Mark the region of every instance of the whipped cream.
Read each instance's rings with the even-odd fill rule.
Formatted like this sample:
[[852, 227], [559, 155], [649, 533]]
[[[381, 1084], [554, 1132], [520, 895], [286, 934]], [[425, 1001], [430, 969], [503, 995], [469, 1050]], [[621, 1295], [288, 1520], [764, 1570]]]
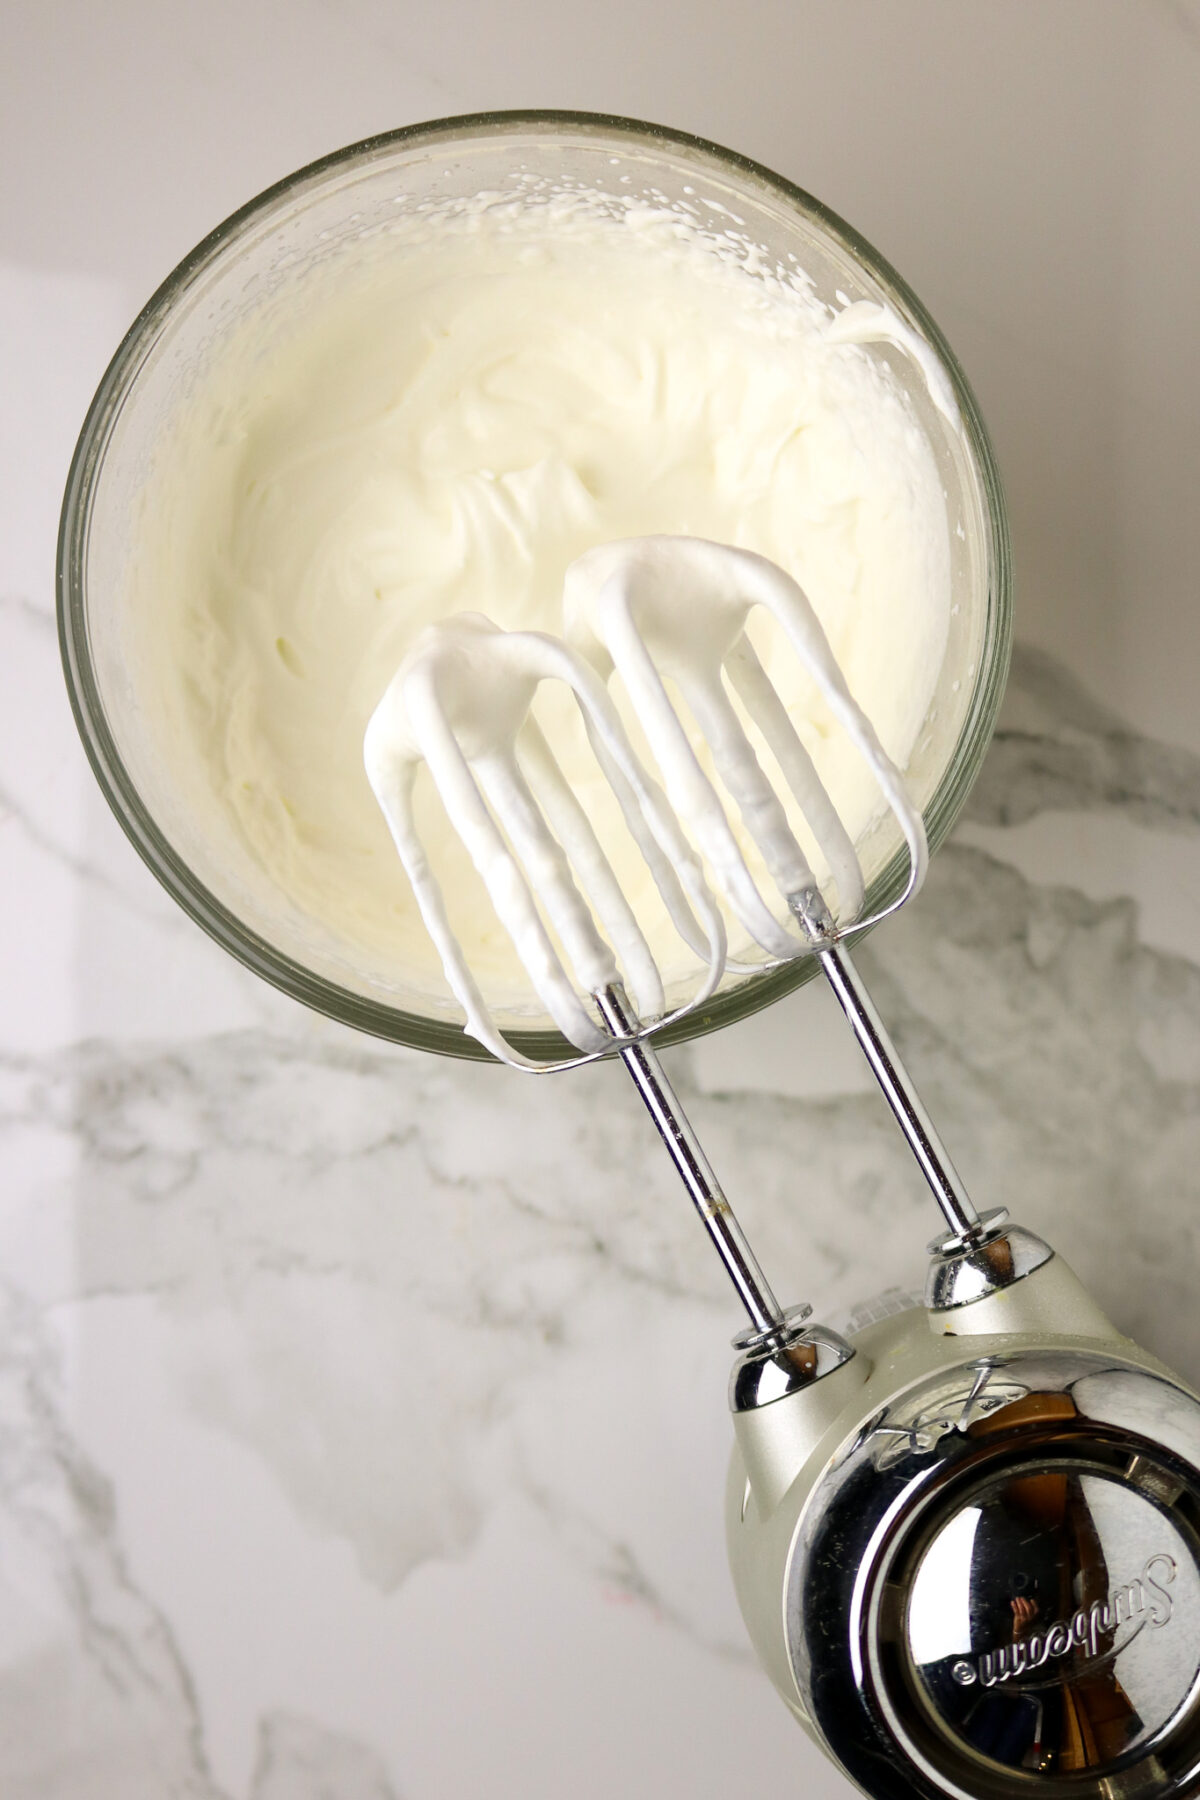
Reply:
[[[775, 958], [796, 955], [799, 947], [766, 905], [742, 849], [753, 844], [778, 895], [787, 901], [817, 880], [795, 833], [806, 825], [835, 887], [837, 916], [842, 928], [854, 923], [865, 895], [855, 845], [747, 635], [751, 612], [760, 606], [776, 621], [905, 832], [916, 886], [920, 883], [927, 853], [923, 821], [866, 713], [852, 697], [812, 605], [798, 583], [762, 555], [695, 538], [658, 536], [600, 547], [582, 556], [566, 573], [563, 617], [568, 637], [604, 676], [618, 671], [665, 782], [668, 797], [695, 834], [721, 891], [751, 938]], [[737, 806], [741, 831], [731, 823], [667, 689], [672, 681], [701, 736], [715, 775]], [[762, 767], [746, 723], [759, 733], [784, 778], [778, 791]], [[742, 703], [743, 722], [729, 688]]]
[[[568, 567], [564, 589], [565, 622], [575, 648], [544, 633], [503, 633], [484, 616], [467, 612], [423, 630], [387, 689], [364, 735], [364, 764], [452, 991], [466, 1010], [466, 1031], [514, 1067], [534, 1066], [505, 1042], [447, 917], [443, 895], [415, 821], [412, 800], [418, 769], [427, 766], [451, 825], [464, 844], [536, 993], [563, 1034], [586, 1054], [606, 1045], [586, 1001], [628, 977], [640, 1020], [660, 1020], [666, 1002], [657, 962], [600, 841], [530, 710], [537, 688], [549, 678], [563, 682], [579, 704], [591, 746], [682, 939], [697, 949], [693, 902], [703, 923], [708, 971], [691, 1004], [709, 999], [725, 968], [726, 933], [700, 863], [670, 807], [692, 828], [718, 887], [753, 940], [780, 959], [798, 956], [810, 946], [778, 920], [756, 885], [716, 790], [702, 768], [665, 684], [671, 679], [703, 732], [725, 790], [736, 800], [744, 835], [756, 846], [785, 905], [802, 904], [815, 878], [725, 687], [726, 672], [777, 760], [837, 882], [842, 927], [851, 923], [863, 899], [861, 872], [852, 843], [745, 635], [751, 609], [760, 604], [777, 618], [891, 804], [910, 847], [913, 890], [925, 872], [924, 824], [870, 722], [849, 693], [808, 599], [786, 573], [758, 555], [694, 538], [660, 536], [599, 546]], [[638, 762], [602, 681], [618, 671], [665, 781], [668, 805]]]
[[[762, 269], [739, 244], [713, 241], [676, 213], [591, 195], [540, 209], [514, 201], [398, 220], [392, 234], [342, 252], [216, 346], [207, 369], [165, 432], [145, 488], [127, 586], [128, 651], [182, 806], [227, 822], [259, 890], [364, 992], [452, 1018], [456, 1008], [363, 768], [363, 731], [420, 630], [464, 609], [484, 613], [504, 630], [559, 630], [564, 572], [579, 555], [611, 540], [665, 532], [717, 540], [766, 556], [802, 585], [846, 681], [892, 760], [903, 769], [922, 726], [942, 664], [951, 598], [945, 503], [929, 441], [888, 369], [862, 346], [871, 337], [907, 348], [903, 325], [882, 308], [847, 308], [842, 328], [800, 275]], [[446, 917], [489, 1004], [519, 1025], [546, 1019], [477, 871], [424, 776], [414, 782], [413, 815], [443, 891]], [[534, 709], [671, 986], [695, 978], [698, 951], [681, 943], [643, 854], [631, 841], [569, 697], [547, 692]], [[753, 643], [852, 842], [858, 842], [882, 806], [877, 782], [783, 633], [751, 625]], [[830, 872], [825, 848], [793, 817], [805, 857], [822, 880]], [[950, 414], [944, 381], [933, 397]]]
[[694, 850], [634, 754], [604, 685], [586, 662], [549, 634], [501, 631], [482, 615], [465, 613], [424, 629], [398, 670], [366, 728], [363, 762], [452, 991], [466, 1012], [465, 1029], [501, 1060], [526, 1068], [536, 1066], [505, 1042], [446, 913], [444, 896], [413, 815], [413, 793], [418, 769], [427, 765], [452, 827], [467, 850], [530, 982], [557, 1028], [587, 1054], [607, 1043], [584, 999], [628, 978], [640, 1018], [659, 1018], [666, 1006], [659, 967], [603, 845], [530, 710], [536, 690], [547, 679], [565, 684], [579, 706], [594, 751], [613, 786], [631, 842], [639, 849], [678, 932], [707, 962], [707, 974], [691, 1004], [702, 1004], [714, 991], [725, 965], [725, 926]]

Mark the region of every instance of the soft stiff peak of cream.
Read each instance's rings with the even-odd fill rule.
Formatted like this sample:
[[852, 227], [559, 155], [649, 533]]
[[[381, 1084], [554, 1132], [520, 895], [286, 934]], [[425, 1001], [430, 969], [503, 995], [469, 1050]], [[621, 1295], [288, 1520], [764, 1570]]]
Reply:
[[[833, 342], [830, 317], [802, 281], [763, 280], [673, 218], [611, 218], [563, 204], [550, 221], [479, 212], [464, 222], [403, 220], [394, 235], [339, 257], [225, 342], [165, 433], [144, 492], [127, 594], [128, 645], [172, 781], [190, 809], [228, 822], [258, 882], [370, 991], [438, 1017], [455, 1007], [362, 766], [363, 731], [408, 647], [423, 628], [463, 609], [484, 612], [505, 630], [557, 630], [564, 572], [579, 555], [607, 541], [663, 532], [715, 539], [768, 557], [804, 587], [847, 682], [895, 763], [906, 765], [938, 679], [949, 621], [950, 560], [944, 501], [930, 445], [888, 373], [859, 343]], [[444, 893], [447, 918], [492, 1006], [534, 1025], [544, 1017], [473, 865], [423, 776], [414, 785], [413, 812]], [[880, 807], [876, 784], [782, 633], [756, 633], [756, 647], [852, 840], [860, 837]], [[670, 984], [695, 976], [695, 953], [680, 947], [645, 860], [631, 846], [617, 872]], [[558, 696], [546, 696], [542, 725], [555, 728], [564, 777], [599, 827], [612, 817], [606, 780]], [[889, 335], [888, 315], [852, 319], [853, 337]], [[806, 854], [823, 874], [821, 848], [802, 836]]]

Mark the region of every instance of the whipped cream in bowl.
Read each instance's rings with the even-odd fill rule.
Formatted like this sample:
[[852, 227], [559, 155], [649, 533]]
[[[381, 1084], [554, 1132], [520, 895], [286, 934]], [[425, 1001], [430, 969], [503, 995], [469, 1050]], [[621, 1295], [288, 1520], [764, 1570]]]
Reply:
[[[211, 234], [152, 300], [116, 356], [86, 422], [67, 490], [59, 562], [64, 656], [75, 712], [101, 786], [137, 847], [184, 908], [232, 952], [288, 992], [360, 1029], [444, 1053], [475, 1055], [362, 768], [365, 727], [414, 638], [456, 612], [480, 612], [502, 629], [562, 632], [563, 576], [577, 558], [612, 540], [662, 534], [712, 539], [766, 556], [802, 584], [855, 696], [908, 781], [935, 846], [959, 810], [987, 743], [1008, 660], [1009, 576], [1003, 506], [988, 442], [963, 376], [921, 306], [874, 251], [819, 205], [768, 171], [683, 135], [610, 119], [538, 114], [439, 122], [352, 147], [273, 188]], [[875, 785], [785, 644], [766, 633], [755, 645], [861, 855], [872, 910], [903, 880], [902, 839]], [[563, 1053], [465, 854], [428, 792], [413, 797], [455, 929], [504, 1032], [535, 1060]], [[808, 973], [805, 962], [759, 974], [741, 962], [682, 1030], [709, 1029], [773, 999]], [[577, 725], [549, 693], [540, 722], [601, 833], [606, 802]], [[654, 898], [637, 859], [614, 865], [654, 943]], [[685, 953], [663, 967], [673, 1004], [698, 974]]]

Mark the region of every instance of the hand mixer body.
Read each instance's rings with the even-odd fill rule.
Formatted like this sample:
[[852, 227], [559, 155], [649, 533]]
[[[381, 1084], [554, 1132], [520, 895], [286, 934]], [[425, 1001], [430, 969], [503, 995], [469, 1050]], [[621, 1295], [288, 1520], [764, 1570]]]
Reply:
[[[1016, 1282], [957, 1306], [914, 1305], [851, 1336], [855, 1355], [823, 1379], [789, 1389], [784, 1351], [742, 1357], [730, 1385], [736, 1438], [726, 1496], [729, 1561], [745, 1622], [765, 1669], [800, 1723], [864, 1791], [887, 1800], [980, 1800], [1034, 1790], [1082, 1797], [1200, 1792], [1200, 1400], [1167, 1369], [1113, 1329], [1060, 1257], [1047, 1257]], [[936, 1303], [946, 1270], [937, 1262], [929, 1285]]]

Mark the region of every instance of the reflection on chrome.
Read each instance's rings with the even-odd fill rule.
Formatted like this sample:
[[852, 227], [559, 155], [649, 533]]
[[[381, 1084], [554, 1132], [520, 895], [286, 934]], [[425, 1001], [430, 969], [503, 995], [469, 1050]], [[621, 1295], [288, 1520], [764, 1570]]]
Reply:
[[[1076, 1609], [1069, 1619], [1057, 1621], [1048, 1628], [981, 1654], [975, 1662], [962, 1657], [951, 1668], [955, 1680], [966, 1687], [978, 1681], [989, 1687], [1035, 1672], [1048, 1662], [1076, 1652], [1072, 1675], [1092, 1673], [1127, 1647], [1145, 1626], [1160, 1627], [1168, 1623], [1174, 1606], [1166, 1585], [1174, 1582], [1178, 1567], [1173, 1557], [1161, 1551], [1148, 1558], [1140, 1575], [1112, 1590], [1107, 1598]], [[1117, 1636], [1123, 1624], [1132, 1627], [1118, 1643]]]
[[798, 1693], [815, 1728], [853, 1779], [876, 1796], [1002, 1800], [1027, 1784], [1077, 1800], [1200, 1792], [1200, 1407], [1165, 1375], [1124, 1356], [1080, 1347], [1042, 1348], [1027, 1343], [937, 1368], [881, 1406], [863, 1389], [863, 1417], [808, 1498], [791, 1561], [786, 1615], [789, 1651]]

